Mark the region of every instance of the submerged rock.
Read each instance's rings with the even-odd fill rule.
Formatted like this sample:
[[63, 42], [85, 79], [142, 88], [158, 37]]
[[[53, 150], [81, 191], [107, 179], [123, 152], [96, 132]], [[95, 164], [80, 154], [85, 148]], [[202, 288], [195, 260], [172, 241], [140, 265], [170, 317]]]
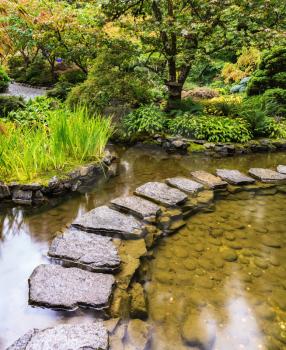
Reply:
[[163, 183], [157, 182], [149, 182], [139, 187], [135, 190], [135, 194], [146, 198], [154, 201], [160, 204], [167, 206], [174, 206], [179, 205], [185, 202], [188, 198], [186, 194], [181, 191], [177, 189], [172, 188], [167, 185]]
[[11, 346], [6, 350], [50, 350], [54, 349], [67, 350], [80, 350], [84, 349], [95, 350], [108, 350], [108, 334], [106, 329], [101, 321], [97, 321], [99, 322], [76, 324], [72, 324], [60, 325], [42, 330], [32, 330], [19, 339]]
[[213, 348], [216, 338], [215, 325], [210, 322], [202, 320], [199, 315], [195, 315], [191, 314], [187, 318], [184, 323], [182, 328], [181, 333], [183, 339], [186, 344], [192, 347], [196, 347], [202, 350], [209, 350]]
[[124, 349], [129, 350], [143, 350], [147, 349], [148, 344], [150, 340], [150, 326], [146, 323], [138, 319], [133, 319], [129, 321], [127, 328], [127, 332], [126, 343], [124, 347]]
[[120, 237], [128, 239], [140, 238], [144, 235], [143, 228], [141, 222], [132, 216], [121, 213], [117, 211], [106, 206], [101, 206], [90, 211], [74, 221], [72, 226], [85, 231], [109, 236], [119, 235]]
[[33, 305], [57, 309], [75, 310], [80, 306], [89, 307], [100, 310], [108, 307], [113, 287], [115, 280], [113, 276], [108, 274], [94, 273], [75, 268], [65, 268], [59, 265], [39, 265], [33, 272], [29, 279], [29, 303]]
[[166, 180], [166, 183], [171, 186], [188, 193], [194, 194], [204, 189], [204, 186], [201, 184], [195, 181], [191, 180], [187, 178], [181, 177], [173, 177], [175, 178], [170, 178]]
[[204, 185], [212, 189], [219, 189], [226, 188], [227, 186], [227, 182], [223, 181], [218, 177], [211, 174], [205, 171], [196, 171], [191, 173], [191, 175], [198, 181]]
[[286, 165], [278, 165], [277, 170], [278, 172], [282, 174], [286, 174]]
[[286, 181], [286, 175], [269, 169], [257, 168], [252, 168], [249, 170], [249, 174], [255, 178], [263, 182], [269, 183], [274, 182]]
[[129, 212], [134, 215], [142, 219], [149, 217], [155, 217], [159, 214], [161, 210], [159, 206], [149, 201], [144, 199], [137, 196], [128, 196], [126, 197], [120, 197], [115, 199], [111, 201], [112, 206], [119, 210]]
[[248, 176], [247, 176], [239, 171], [238, 170], [218, 169], [216, 171], [217, 176], [233, 185], [246, 185], [255, 183], [255, 180]]
[[119, 268], [120, 263], [120, 259], [118, 255], [117, 250], [110, 237], [105, 237], [77, 230], [67, 230], [61, 235], [55, 238], [52, 243], [48, 252], [48, 256], [55, 258], [68, 261], [74, 263], [80, 267], [84, 267], [96, 271], [109, 271], [111, 272]]
[[148, 315], [146, 306], [146, 302], [144, 292], [142, 285], [138, 283], [134, 283], [132, 286], [130, 293], [131, 298], [130, 313], [131, 317], [134, 318], [138, 318], [143, 319], [147, 318]]

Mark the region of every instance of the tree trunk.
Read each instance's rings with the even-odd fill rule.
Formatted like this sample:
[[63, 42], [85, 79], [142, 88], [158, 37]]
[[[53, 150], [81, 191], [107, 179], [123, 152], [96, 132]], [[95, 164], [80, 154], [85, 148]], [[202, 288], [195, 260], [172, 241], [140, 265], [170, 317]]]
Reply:
[[167, 82], [166, 84], [168, 88], [168, 92], [169, 94], [167, 104], [167, 108], [166, 106], [167, 111], [169, 111], [178, 107], [178, 103], [181, 101], [183, 85], [177, 82]]

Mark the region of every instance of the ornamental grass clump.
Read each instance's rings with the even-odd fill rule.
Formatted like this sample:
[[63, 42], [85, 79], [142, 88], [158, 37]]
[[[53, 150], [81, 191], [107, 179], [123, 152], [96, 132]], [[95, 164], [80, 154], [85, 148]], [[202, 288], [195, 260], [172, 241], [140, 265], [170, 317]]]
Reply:
[[104, 118], [100, 116], [89, 116], [85, 107], [79, 107], [74, 112], [64, 109], [52, 111], [47, 115], [47, 125], [41, 124], [36, 128], [23, 125], [17, 126], [11, 122], [5, 125], [5, 133], [0, 134], [0, 179], [3, 181], [29, 181], [49, 177], [56, 174], [62, 174], [67, 171], [78, 165], [90, 162], [100, 162], [103, 156], [105, 147], [112, 132], [111, 122], [109, 118]]

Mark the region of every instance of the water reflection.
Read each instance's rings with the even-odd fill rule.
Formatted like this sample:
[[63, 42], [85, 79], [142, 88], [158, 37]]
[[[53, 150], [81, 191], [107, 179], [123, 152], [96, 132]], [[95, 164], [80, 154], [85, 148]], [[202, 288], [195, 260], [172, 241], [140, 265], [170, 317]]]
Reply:
[[[55, 201], [48, 207], [38, 209], [0, 208], [0, 326], [0, 350], [4, 349], [22, 334], [33, 327], [40, 328], [54, 325], [59, 322], [75, 322], [80, 318], [89, 318], [93, 316], [92, 312], [82, 311], [70, 314], [30, 307], [27, 303], [28, 299], [28, 289], [27, 280], [33, 270], [38, 264], [47, 262], [46, 254], [49, 243], [57, 232], [83, 213], [95, 207], [106, 203], [115, 196], [124, 195], [131, 192], [139, 185], [148, 181], [161, 180], [168, 177], [181, 175], [188, 176], [191, 170], [205, 169], [213, 171], [216, 167], [237, 168], [244, 170], [252, 166], [263, 166], [271, 167], [280, 163], [286, 163], [286, 155], [282, 153], [269, 155], [253, 155], [236, 158], [212, 159], [202, 156], [169, 156], [160, 150], [148, 148], [144, 149], [136, 147], [129, 149], [120, 149], [121, 161], [119, 176], [109, 181], [103, 179], [80, 195], [70, 196], [59, 202]], [[265, 223], [261, 226], [273, 225], [265, 216], [265, 207], [259, 206], [252, 209], [244, 207], [240, 209], [243, 215], [247, 215], [249, 223], [249, 230], [256, 230], [251, 227], [261, 220]], [[177, 305], [178, 296], [170, 288], [158, 296], [163, 301], [159, 304], [168, 311], [169, 305]], [[173, 269], [180, 279], [180, 284], [186, 284], [185, 267], [174, 261]], [[181, 342], [181, 337], [176, 338], [176, 329], [171, 325], [169, 332], [174, 335], [172, 339], [173, 349]], [[199, 302], [200, 298], [195, 298], [196, 290], [190, 282], [189, 287], [195, 300]], [[180, 296], [180, 309], [184, 310], [186, 300]], [[283, 219], [276, 223], [284, 227]], [[211, 226], [212, 221], [205, 221]], [[241, 219], [238, 213], [236, 220]], [[201, 246], [206, 243], [202, 239]], [[267, 248], [263, 253], [268, 254]], [[191, 264], [187, 264], [191, 269]]]

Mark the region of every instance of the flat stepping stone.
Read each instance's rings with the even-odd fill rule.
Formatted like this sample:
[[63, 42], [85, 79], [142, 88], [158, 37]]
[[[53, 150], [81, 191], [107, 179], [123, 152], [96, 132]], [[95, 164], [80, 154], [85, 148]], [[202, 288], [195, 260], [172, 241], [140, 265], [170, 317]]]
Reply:
[[269, 169], [259, 168], [252, 168], [249, 170], [249, 174], [262, 182], [270, 183], [275, 182], [285, 181], [286, 179], [286, 175]]
[[119, 268], [120, 263], [120, 259], [118, 255], [117, 250], [110, 237], [106, 237], [77, 230], [67, 230], [61, 235], [57, 237], [53, 240], [48, 252], [48, 256], [58, 259], [74, 263], [76, 266], [86, 268], [92, 271], [103, 272], [111, 272]]
[[184, 177], [176, 177], [172, 178], [168, 178], [166, 181], [166, 183], [170, 186], [174, 187], [180, 190], [191, 194], [195, 194], [200, 191], [204, 189], [204, 187], [202, 184]]
[[282, 174], [286, 174], [286, 165], [278, 165], [277, 170], [278, 172]]
[[151, 200], [157, 203], [161, 204], [165, 206], [174, 206], [179, 205], [185, 202], [188, 198], [186, 194], [179, 190], [174, 188], [170, 187], [164, 183], [158, 182], [149, 182], [139, 187], [135, 190], [135, 194]]
[[255, 180], [252, 178], [244, 174], [237, 170], [219, 169], [217, 169], [216, 172], [217, 176], [231, 184], [236, 185], [246, 185], [255, 183]]
[[27, 333], [10, 346], [7, 350], [50, 350], [54, 349], [67, 350], [80, 350], [84, 349], [95, 350], [108, 350], [108, 335], [107, 330], [104, 326], [102, 321], [97, 321], [97, 322], [77, 324], [64, 324], [42, 330], [34, 329]]
[[72, 225], [73, 227], [89, 232], [109, 236], [113, 236], [118, 235], [125, 239], [141, 238], [144, 233], [142, 223], [138, 220], [132, 216], [121, 213], [116, 210], [112, 209], [107, 206], [101, 206], [90, 211], [74, 221]]
[[142, 219], [149, 217], [156, 217], [161, 211], [160, 207], [156, 204], [145, 199], [135, 196], [131, 195], [133, 196], [121, 197], [117, 198], [111, 201], [112, 206], [116, 209], [123, 211], [128, 212]]
[[93, 308], [99, 310], [105, 309], [109, 306], [109, 302], [115, 280], [113, 276], [109, 274], [94, 273], [75, 268], [65, 268], [59, 265], [39, 265], [33, 272], [29, 279], [29, 304], [55, 309], [63, 309], [72, 311], [78, 309], [80, 306]]
[[216, 189], [222, 189], [227, 187], [227, 182], [224, 181], [220, 178], [212, 174], [205, 171], [194, 171], [196, 172], [191, 172], [191, 174], [197, 181], [210, 188], [215, 190]]

